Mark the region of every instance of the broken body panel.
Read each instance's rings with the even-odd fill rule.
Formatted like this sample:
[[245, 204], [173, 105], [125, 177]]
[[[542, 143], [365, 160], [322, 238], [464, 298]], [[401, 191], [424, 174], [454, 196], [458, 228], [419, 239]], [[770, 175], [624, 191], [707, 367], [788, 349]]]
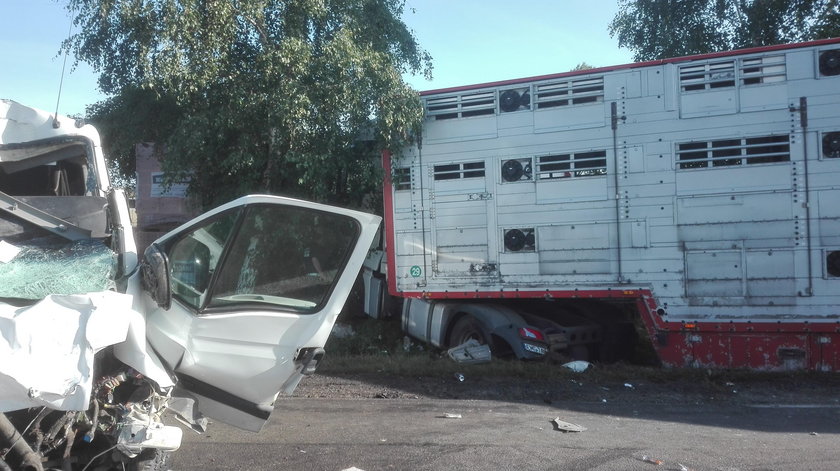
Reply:
[[[246, 196], [200, 216], [156, 240], [143, 257], [138, 258], [125, 194], [110, 187], [98, 134], [94, 128], [4, 99], [0, 103], [0, 338], [0, 410], [14, 419], [25, 414], [19, 409], [41, 407], [41, 411], [91, 411], [63, 416], [50, 426], [67, 428], [55, 438], [74, 443], [70, 431], [95, 441], [96, 432], [105, 432], [127, 457], [135, 457], [148, 447], [170, 452], [180, 445], [180, 432], [159, 422], [167, 405], [200, 429], [203, 415], [249, 430], [259, 430], [271, 414], [277, 393], [293, 391], [302, 376], [315, 370], [332, 327], [352, 287], [380, 221], [378, 216], [276, 196]], [[112, 415], [99, 421], [100, 406]], [[50, 444], [38, 442], [34, 453], [39, 453]], [[36, 429], [45, 417], [32, 417]]]

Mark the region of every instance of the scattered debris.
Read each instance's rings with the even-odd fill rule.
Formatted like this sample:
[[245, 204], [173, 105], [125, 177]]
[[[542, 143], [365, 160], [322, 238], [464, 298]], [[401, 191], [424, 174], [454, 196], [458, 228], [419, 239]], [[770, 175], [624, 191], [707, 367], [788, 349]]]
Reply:
[[630, 383], [624, 383], [624, 387], [630, 389], [634, 389], [634, 386]]
[[489, 362], [491, 359], [491, 354], [489, 345], [482, 345], [476, 339], [471, 339], [466, 342], [456, 347], [451, 348], [447, 352], [450, 358], [459, 363], [463, 363], [472, 364]]
[[662, 465], [665, 461], [653, 458], [652, 458], [646, 455], [644, 455], [639, 458], [637, 458], [641, 461], [649, 463], [656, 465]]
[[590, 367], [592, 364], [586, 361], [578, 360], [563, 364], [562, 366], [575, 372], [579, 373], [584, 371]]
[[352, 467], [341, 470], [342, 471], [365, 471], [361, 469], [354, 466]]
[[820, 435], [816, 432], [810, 432], [809, 436], [810, 435], [813, 436], [817, 436]]
[[607, 399], [605, 397], [603, 400], [602, 398], [602, 403], [607, 403]]
[[392, 399], [400, 397], [400, 392], [396, 391], [384, 389], [374, 395], [374, 398], [379, 399]]
[[465, 380], [465, 376], [461, 373], [455, 373], [454, 377], [460, 382], [464, 382]]
[[342, 338], [340, 339], [352, 337], [355, 333], [351, 325], [345, 324], [335, 323], [332, 329], [331, 335], [337, 338]]
[[678, 468], [678, 471], [691, 471], [691, 469], [680, 463], [677, 463]]
[[563, 421], [558, 417], [552, 420], [556, 430], [564, 432], [581, 432], [587, 430], [586, 428], [580, 425], [575, 424]]
[[453, 413], [446, 413], [437, 417], [439, 418], [452, 419], [461, 419], [462, 415], [461, 414]]

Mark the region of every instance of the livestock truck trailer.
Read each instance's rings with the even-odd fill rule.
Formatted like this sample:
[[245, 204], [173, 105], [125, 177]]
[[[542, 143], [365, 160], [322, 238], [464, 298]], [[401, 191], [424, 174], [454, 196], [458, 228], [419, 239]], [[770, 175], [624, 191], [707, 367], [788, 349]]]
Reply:
[[364, 271], [367, 314], [384, 317], [392, 300], [401, 300], [402, 327], [408, 335], [444, 349], [473, 338], [490, 345], [493, 353], [540, 359], [554, 352], [573, 358], [604, 361], [631, 360], [642, 345], [650, 346], [664, 366], [840, 371], [840, 38], [645, 62], [421, 92], [426, 117], [418, 145], [385, 152], [384, 223], [379, 249], [371, 252]]

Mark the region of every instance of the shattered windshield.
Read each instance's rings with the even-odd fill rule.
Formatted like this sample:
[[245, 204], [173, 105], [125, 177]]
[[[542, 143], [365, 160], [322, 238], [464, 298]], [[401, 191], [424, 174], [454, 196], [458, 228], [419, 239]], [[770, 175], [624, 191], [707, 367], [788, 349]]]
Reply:
[[17, 298], [37, 300], [52, 294], [79, 294], [107, 290], [113, 287], [112, 274], [115, 268], [115, 253], [100, 240], [87, 239], [56, 246], [47, 247], [0, 242], [0, 298]]

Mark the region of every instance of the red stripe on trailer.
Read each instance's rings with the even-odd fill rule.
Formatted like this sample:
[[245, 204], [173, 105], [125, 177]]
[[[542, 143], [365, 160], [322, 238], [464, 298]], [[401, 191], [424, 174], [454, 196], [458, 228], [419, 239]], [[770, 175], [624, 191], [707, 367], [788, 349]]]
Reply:
[[421, 96], [449, 93], [511, 85], [583, 75], [587, 75], [629, 69], [699, 60], [705, 60], [736, 55], [763, 53], [812, 46], [830, 45], [840, 43], [840, 38], [825, 39], [807, 42], [784, 44], [718, 52], [632, 63], [559, 73], [475, 84], [430, 90], [420, 92]]

